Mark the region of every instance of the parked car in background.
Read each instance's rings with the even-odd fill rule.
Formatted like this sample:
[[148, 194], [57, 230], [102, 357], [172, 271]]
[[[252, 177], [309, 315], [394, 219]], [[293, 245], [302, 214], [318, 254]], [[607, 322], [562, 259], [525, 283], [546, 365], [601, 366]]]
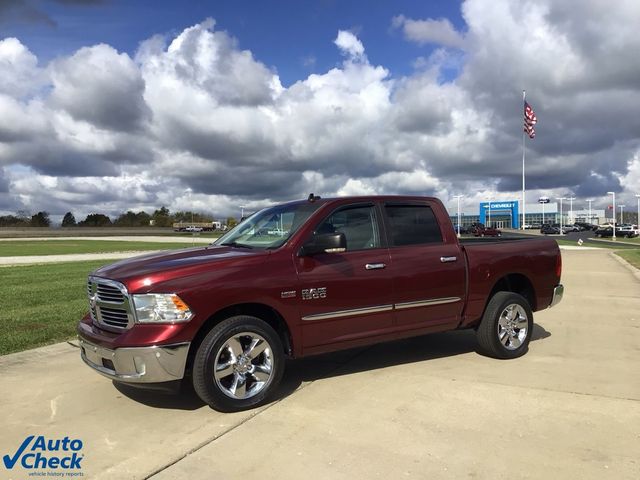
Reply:
[[473, 223], [470, 228], [470, 233], [477, 237], [486, 237], [484, 236], [498, 237], [502, 236], [502, 232], [498, 229], [491, 227], [486, 227], [481, 223]]
[[[467, 234], [471, 233], [470, 230], [471, 229], [467, 226], [461, 225], [459, 227], [459, 233], [462, 234]], [[454, 225], [454, 231], [458, 232], [458, 225]]]
[[565, 234], [570, 232], [573, 231], [573, 228], [569, 226], [565, 225], [562, 225], [562, 226], [558, 223], [554, 223], [551, 225], [559, 229], [557, 230], [562, 230], [562, 234], [563, 232]]
[[577, 222], [574, 224], [582, 228], [582, 231], [593, 231], [597, 230], [598, 226], [599, 225], [595, 225], [585, 222]]
[[619, 236], [629, 238], [633, 238], [638, 236], [638, 229], [636, 225], [626, 224], [625, 224], [620, 226], [620, 227], [616, 229], [616, 235]]
[[[613, 227], [609, 226], [601, 226], [603, 227], [597, 229], [594, 233], [595, 237], [599, 237], [604, 238], [613, 236]], [[617, 232], [616, 230], [616, 234], [617, 236]]]
[[184, 230], [187, 232], [201, 232], [204, 230], [203, 227], [195, 226], [189, 226]]
[[560, 228], [558, 227], [553, 226], [549, 224], [543, 224], [540, 229], [540, 233], [545, 234], [560, 234]]

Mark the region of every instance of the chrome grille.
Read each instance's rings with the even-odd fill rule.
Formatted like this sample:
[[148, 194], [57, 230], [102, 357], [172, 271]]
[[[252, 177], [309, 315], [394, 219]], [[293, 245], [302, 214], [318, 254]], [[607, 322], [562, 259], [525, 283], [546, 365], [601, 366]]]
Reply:
[[101, 328], [114, 331], [121, 331], [132, 327], [134, 321], [132, 304], [126, 289], [121, 283], [98, 277], [89, 277], [87, 284], [87, 292], [89, 300], [90, 314], [93, 322]]

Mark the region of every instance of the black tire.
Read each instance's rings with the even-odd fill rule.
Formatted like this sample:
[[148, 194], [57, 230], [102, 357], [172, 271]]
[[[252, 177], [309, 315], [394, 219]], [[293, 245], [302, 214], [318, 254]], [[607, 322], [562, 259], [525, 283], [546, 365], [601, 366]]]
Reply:
[[[278, 386], [284, 372], [285, 361], [282, 343], [278, 335], [271, 326], [256, 317], [242, 315], [229, 318], [216, 325], [203, 340], [196, 353], [193, 365], [193, 383], [195, 391], [202, 400], [216, 410], [224, 412], [233, 412], [253, 408], [268, 401]], [[257, 340], [259, 347], [265, 349], [253, 357], [244, 355], [251, 351], [249, 347], [253, 340]], [[218, 368], [219, 375], [229, 372], [225, 377], [216, 379], [214, 375], [216, 366], [225, 368]], [[232, 343], [242, 354], [237, 356], [233, 354]], [[258, 381], [268, 377], [264, 382]], [[262, 342], [266, 341], [266, 349]]]
[[[500, 291], [496, 293], [489, 302], [477, 331], [477, 338], [480, 352], [488, 356], [500, 359], [510, 359], [520, 357], [527, 352], [533, 328], [533, 316], [531, 308], [527, 300], [521, 295], [511, 292]], [[518, 315], [514, 318], [509, 320], [508, 307], [510, 312]], [[526, 332], [521, 331], [526, 324]]]

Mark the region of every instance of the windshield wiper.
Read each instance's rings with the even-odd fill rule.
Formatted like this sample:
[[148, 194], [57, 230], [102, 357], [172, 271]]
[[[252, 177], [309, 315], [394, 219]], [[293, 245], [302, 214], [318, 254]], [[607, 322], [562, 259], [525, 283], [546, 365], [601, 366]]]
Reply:
[[219, 245], [228, 246], [239, 248], [253, 249], [253, 247], [249, 245], [240, 243], [234, 241], [232, 242], [228, 242], [222, 243]]

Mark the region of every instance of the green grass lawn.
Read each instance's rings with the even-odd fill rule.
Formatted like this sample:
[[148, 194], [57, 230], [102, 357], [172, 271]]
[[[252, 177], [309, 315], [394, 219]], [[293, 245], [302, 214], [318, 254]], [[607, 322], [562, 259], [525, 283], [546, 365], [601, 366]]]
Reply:
[[[103, 253], [131, 251], [167, 250], [171, 249], [188, 248], [193, 245], [190, 243], [174, 242], [168, 243], [154, 242], [86, 240], [44, 240], [38, 241], [16, 240], [14, 241], [4, 241], [0, 242], [0, 257], [13, 256], [50, 255], [88, 253]], [[194, 246], [205, 246], [205, 243], [195, 243]]]
[[6, 267], [0, 268], [0, 297], [3, 302], [0, 311], [0, 327], [2, 331], [0, 338], [0, 355], [66, 340], [75, 337], [75, 326], [79, 320], [88, 310], [88, 302], [86, 294], [86, 282], [87, 274], [99, 267], [113, 262], [103, 260], [87, 262], [72, 262], [44, 265]]
[[615, 253], [635, 267], [640, 269], [640, 249], [627, 249], [629, 250], [616, 251]]

